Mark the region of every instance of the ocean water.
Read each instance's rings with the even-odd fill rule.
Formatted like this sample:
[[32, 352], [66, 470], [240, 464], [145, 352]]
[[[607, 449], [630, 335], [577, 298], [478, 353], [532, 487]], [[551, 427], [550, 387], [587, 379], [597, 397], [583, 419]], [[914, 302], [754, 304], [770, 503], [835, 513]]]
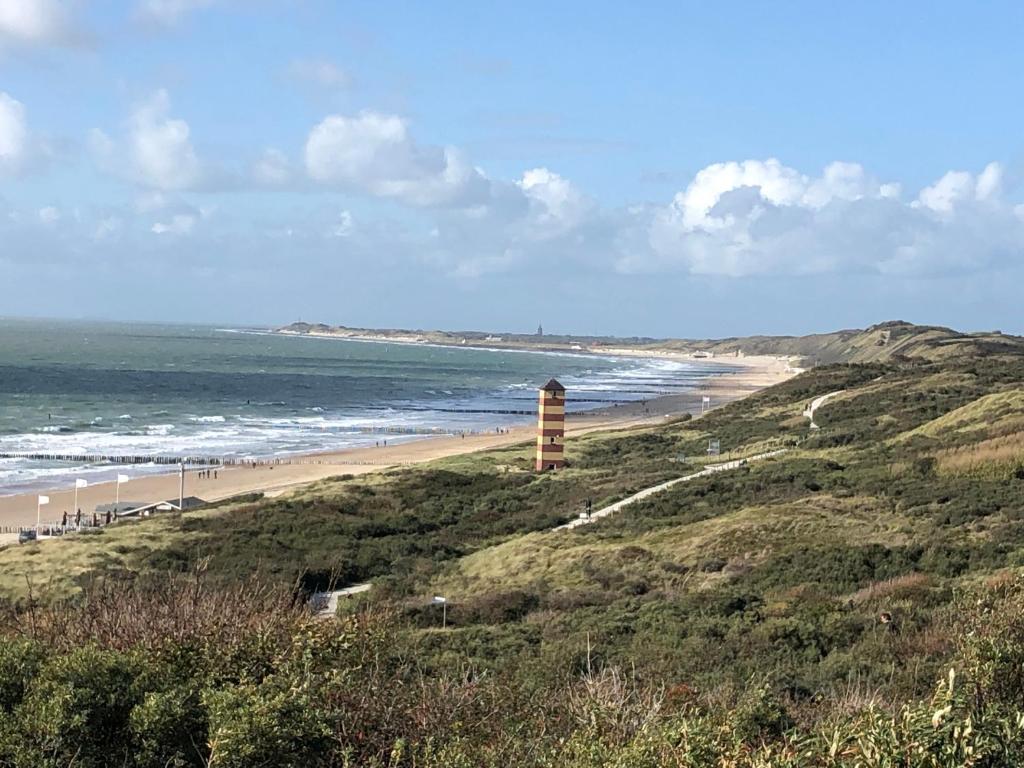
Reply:
[[[694, 388], [703, 377], [728, 369], [716, 364], [574, 354], [488, 350], [277, 335], [256, 330], [167, 325], [0, 320], [0, 454], [40, 454], [126, 456], [206, 456], [237, 459], [274, 457], [408, 439], [395, 431], [481, 431], [532, 422], [537, 387], [555, 376], [569, 389], [569, 410], [580, 411]], [[0, 457], [0, 495], [65, 485], [75, 476], [103, 482], [126, 470], [108, 463], [50, 461]], [[163, 465], [130, 466], [131, 474], [167, 470]]]

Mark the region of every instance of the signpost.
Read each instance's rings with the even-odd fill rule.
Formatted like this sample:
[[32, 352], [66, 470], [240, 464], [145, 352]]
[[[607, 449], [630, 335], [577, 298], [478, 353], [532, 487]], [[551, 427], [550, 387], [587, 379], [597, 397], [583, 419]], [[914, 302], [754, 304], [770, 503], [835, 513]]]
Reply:
[[432, 602], [434, 604], [442, 604], [442, 629], [446, 628], [446, 615], [447, 599], [442, 596], [434, 596]]
[[719, 456], [721, 452], [720, 449], [720, 439], [709, 439], [708, 444], [707, 454], [710, 456]]

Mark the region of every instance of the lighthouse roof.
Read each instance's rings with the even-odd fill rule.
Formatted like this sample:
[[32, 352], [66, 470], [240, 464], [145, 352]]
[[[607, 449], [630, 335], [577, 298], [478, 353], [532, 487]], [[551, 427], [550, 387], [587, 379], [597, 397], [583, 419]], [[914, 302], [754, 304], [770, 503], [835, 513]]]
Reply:
[[556, 379], [552, 378], [540, 389], [544, 391], [555, 392], [566, 392], [565, 387], [559, 383]]

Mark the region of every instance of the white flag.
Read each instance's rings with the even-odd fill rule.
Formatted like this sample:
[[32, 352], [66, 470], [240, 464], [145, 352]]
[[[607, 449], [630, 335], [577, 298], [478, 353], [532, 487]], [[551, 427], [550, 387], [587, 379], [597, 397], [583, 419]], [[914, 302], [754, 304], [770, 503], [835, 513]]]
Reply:
[[120, 484], [126, 482], [128, 482], [130, 479], [128, 475], [121, 474], [117, 474], [117, 483]]
[[38, 495], [38, 501], [39, 505], [44, 505], [49, 504], [50, 500], [48, 496], [44, 495]]
[[76, 479], [76, 488], [81, 489], [88, 487], [88, 482], [84, 479]]

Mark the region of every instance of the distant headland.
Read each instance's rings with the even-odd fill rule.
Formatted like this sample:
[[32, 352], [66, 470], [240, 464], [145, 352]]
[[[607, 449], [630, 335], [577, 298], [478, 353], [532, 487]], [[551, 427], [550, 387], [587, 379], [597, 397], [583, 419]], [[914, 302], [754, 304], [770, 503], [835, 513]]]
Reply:
[[918, 325], [897, 320], [879, 323], [864, 329], [849, 329], [803, 336], [773, 335], [703, 339], [569, 335], [546, 333], [541, 326], [532, 334], [500, 332], [356, 328], [319, 323], [297, 322], [275, 329], [276, 333], [407, 344], [433, 344], [467, 347], [609, 354], [663, 355], [722, 358], [750, 356], [786, 357], [801, 365], [841, 362], [867, 362], [898, 357], [936, 359], [966, 345], [975, 350], [984, 346], [999, 350], [1024, 347], [1024, 340], [995, 331], [967, 333], [939, 326]]

